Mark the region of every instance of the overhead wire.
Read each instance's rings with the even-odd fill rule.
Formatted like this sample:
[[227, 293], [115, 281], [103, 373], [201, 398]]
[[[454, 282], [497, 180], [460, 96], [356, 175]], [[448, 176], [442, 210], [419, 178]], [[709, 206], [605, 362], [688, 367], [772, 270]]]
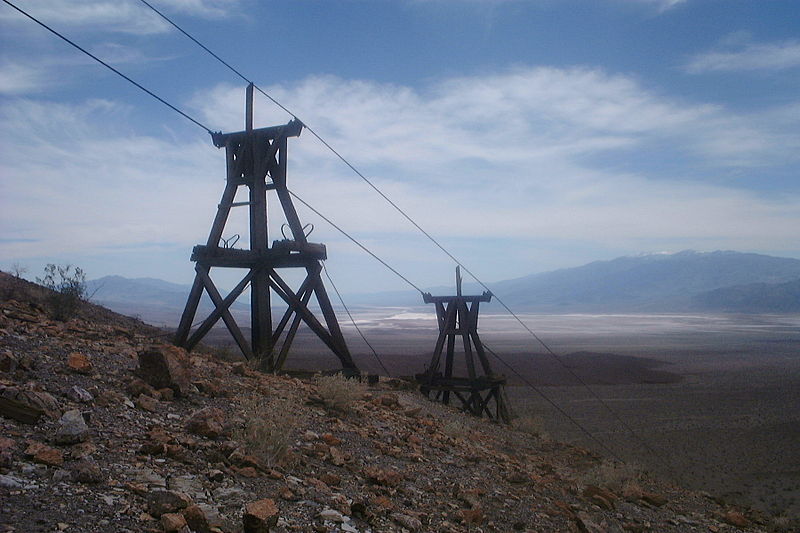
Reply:
[[325, 275], [335, 292], [341, 304], [349, 318], [352, 324], [362, 339], [370, 349], [373, 355], [388, 377], [392, 375], [391, 374], [374, 348], [363, 333], [357, 324], [347, 305], [345, 303], [341, 294], [329, 273], [325, 263], [323, 260], [322, 264]]
[[[334, 148], [320, 135], [288, 108], [258, 86], [252, 81], [165, 15], [145, 0], [139, 0], [145, 5], [246, 82], [253, 84], [254, 88], [280, 108], [302, 122], [307, 130], [409, 222], [486, 290], [490, 290], [487, 285], [399, 206], [384, 193], [368, 178]], [[510, 308], [504, 301], [495, 295], [496, 301], [538, 342], [542, 345], [549, 355], [553, 357], [610, 413], [645, 448], [662, 463], [670, 467], [653, 448], [640, 436], [579, 376], [526, 324]], [[351, 236], [295, 194], [290, 191], [293, 196], [394, 273], [422, 294], [424, 292], [404, 276], [366, 248]], [[87, 52], [18, 8], [6, 0], [2, 0], [76, 47], [102, 63], [125, 78], [211, 133], [207, 128], [173, 106], [164, 101], [129, 78]]]
[[214, 133], [210, 129], [200, 122], [142, 85], [76, 43], [62, 34], [17, 6], [8, 0], [1, 0], [5, 3], [23, 15], [47, 30], [72, 46], [94, 60], [146, 93], [163, 104], [198, 126], [202, 128], [210, 134]]
[[511, 365], [502, 358], [484, 342], [481, 341], [483, 348], [496, 358], [502, 364], [512, 372], [519, 379], [542, 398], [568, 420], [593, 441], [599, 445], [615, 459], [623, 463], [625, 462], [612, 449], [593, 434], [563, 409], [553, 400], [520, 373]]
[[289, 190], [290, 195], [296, 199], [306, 207], [333, 227], [343, 235], [397, 276], [423, 295], [424, 291], [381, 258], [374, 253], [325, 215], [315, 208], [292, 191]]

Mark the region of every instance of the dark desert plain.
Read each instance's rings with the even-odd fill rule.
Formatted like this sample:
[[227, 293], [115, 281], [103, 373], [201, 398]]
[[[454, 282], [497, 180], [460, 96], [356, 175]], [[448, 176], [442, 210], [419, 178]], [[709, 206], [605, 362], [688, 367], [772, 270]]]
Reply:
[[[627, 463], [732, 503], [742, 503], [775, 515], [800, 516], [800, 315], [652, 314], [611, 314], [521, 315], [522, 320], [561, 358], [558, 362], [514, 320], [492, 304], [483, 309], [478, 329], [485, 344]], [[419, 308], [363, 308], [354, 310], [355, 321], [394, 377], [421, 372], [428, 363], [437, 334], [433, 309]], [[555, 440], [573, 443], [609, 457], [610, 453], [588, 437], [496, 359], [490, 356], [495, 372], [509, 377], [508, 397], [517, 415], [540, 417], [544, 431]], [[292, 368], [335, 367], [335, 361], [306, 331], [299, 335], [286, 365]], [[382, 373], [374, 356], [341, 311], [344, 332], [357, 363], [364, 371]], [[230, 342], [226, 331], [217, 329], [207, 341], [221, 345]], [[619, 419], [645, 440], [657, 457], [638, 440]], [[590, 386], [591, 392], [576, 380], [573, 373]], [[620, 419], [595, 398], [596, 394]]]

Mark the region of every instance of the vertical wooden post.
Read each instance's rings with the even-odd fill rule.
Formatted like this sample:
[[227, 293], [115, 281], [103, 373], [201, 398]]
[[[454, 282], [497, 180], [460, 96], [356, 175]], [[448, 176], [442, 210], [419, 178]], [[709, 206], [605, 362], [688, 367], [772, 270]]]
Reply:
[[[256, 171], [255, 165], [256, 141], [253, 131], [253, 83], [247, 86], [246, 101], [246, 117], [247, 149], [245, 157], [245, 180], [249, 187], [250, 213], [250, 250], [259, 256], [267, 252], [268, 245], [268, 221], [265, 177]], [[260, 360], [259, 365], [263, 370], [272, 370], [272, 323], [268, 274], [265, 269], [257, 267], [251, 286], [251, 342], [253, 355]]]

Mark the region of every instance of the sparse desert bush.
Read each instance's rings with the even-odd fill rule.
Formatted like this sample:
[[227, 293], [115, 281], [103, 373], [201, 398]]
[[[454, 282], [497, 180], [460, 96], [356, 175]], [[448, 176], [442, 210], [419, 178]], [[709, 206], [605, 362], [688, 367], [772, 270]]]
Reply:
[[285, 456], [293, 439], [293, 435], [299, 425], [299, 419], [297, 411], [297, 404], [283, 399], [266, 400], [263, 396], [249, 399], [242, 403], [242, 415], [245, 420], [244, 425], [234, 433], [235, 439], [244, 445], [248, 453], [254, 456], [266, 465], [271, 467], [279, 463]]
[[81, 268], [70, 265], [62, 265], [48, 264], [44, 269], [44, 278], [35, 278], [38, 283], [51, 291], [45, 300], [50, 314], [54, 319], [65, 321], [74, 317], [77, 313], [81, 303], [86, 299], [85, 273]]
[[336, 374], [328, 376], [316, 376], [316, 382], [318, 395], [329, 409], [346, 412], [351, 410], [353, 402], [363, 396], [365, 390], [364, 385], [352, 379], [348, 379], [341, 374]]
[[517, 430], [535, 437], [545, 438], [547, 434], [544, 430], [544, 424], [543, 419], [539, 416], [526, 414], [518, 417], [512, 420], [511, 425], [513, 428]]
[[457, 419], [453, 419], [445, 424], [442, 428], [443, 433], [453, 438], [463, 438], [467, 436], [469, 432], [468, 425], [464, 421]]
[[603, 461], [600, 465], [587, 472], [583, 480], [584, 484], [589, 485], [594, 485], [607, 488], [618, 493], [627, 493], [634, 494], [637, 490], [641, 492], [639, 481], [641, 477], [641, 473], [635, 466], [611, 461]]

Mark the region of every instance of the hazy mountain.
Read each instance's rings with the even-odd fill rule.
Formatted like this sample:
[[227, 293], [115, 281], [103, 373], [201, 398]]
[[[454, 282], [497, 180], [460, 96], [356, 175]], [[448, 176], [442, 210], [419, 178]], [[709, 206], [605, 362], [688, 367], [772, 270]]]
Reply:
[[694, 308], [698, 304], [693, 298], [702, 293], [728, 287], [757, 283], [773, 284], [791, 281], [800, 277], [800, 260], [775, 257], [757, 254], [722, 251], [706, 253], [686, 251], [674, 254], [658, 254], [618, 258], [610, 261], [598, 261], [579, 267], [538, 274], [491, 284], [491, 289], [512, 307], [558, 311], [680, 311]]
[[693, 300], [697, 307], [701, 309], [731, 312], [796, 313], [800, 312], [800, 278], [790, 282], [770, 284], [766, 283], [756, 283], [722, 288], [696, 295]]
[[[150, 323], [157, 324], [176, 325], [184, 308], [191, 286], [177, 284], [154, 278], [138, 278], [132, 279], [119, 276], [107, 276], [99, 279], [87, 281], [87, 293], [91, 296], [91, 300], [116, 312], [132, 316], [137, 316]], [[213, 306], [209, 298], [205, 295], [201, 301], [199, 313], [205, 313], [197, 318], [204, 318]], [[232, 307], [234, 311], [242, 311], [248, 308], [237, 301]]]
[[[724, 251], [705, 253], [685, 251], [674, 254], [659, 254], [623, 257], [608, 261], [597, 261], [579, 267], [563, 269], [490, 284], [489, 288], [513, 309], [544, 312], [677, 312], [693, 310], [749, 312], [799, 312], [800, 260], [747, 253]], [[138, 316], [151, 323], [176, 325], [184, 306], [190, 287], [150, 278], [129, 279], [118, 276], [109, 276], [88, 282], [89, 294], [94, 293], [93, 300], [118, 312]], [[345, 295], [348, 305], [397, 306], [423, 306], [421, 297], [412, 291]], [[248, 305], [236, 302], [232, 310], [234, 314], [247, 313]], [[483, 290], [475, 284], [465, 283], [464, 293], [478, 293]], [[430, 289], [435, 294], [450, 294], [454, 292], [453, 286]], [[200, 313], [207, 313], [212, 304], [206, 297], [201, 305]]]

